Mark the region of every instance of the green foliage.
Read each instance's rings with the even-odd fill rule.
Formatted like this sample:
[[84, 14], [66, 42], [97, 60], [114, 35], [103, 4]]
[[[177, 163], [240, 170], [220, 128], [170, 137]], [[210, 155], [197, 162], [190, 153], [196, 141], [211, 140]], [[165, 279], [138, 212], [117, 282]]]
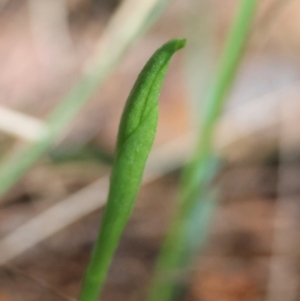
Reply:
[[162, 84], [171, 58], [174, 53], [185, 45], [185, 40], [181, 40], [176, 39], [170, 41], [157, 50], [147, 63], [139, 75], [127, 101], [121, 120], [119, 128], [115, 158], [112, 171], [107, 206], [106, 206], [98, 238], [96, 243], [88, 266], [83, 284], [80, 301], [95, 301], [100, 293], [109, 267], [121, 236], [135, 204], [135, 200], [140, 186], [143, 172], [147, 158], [155, 136], [158, 116], [158, 100]]
[[[232, 84], [246, 44], [257, 4], [259, 0], [241, 0], [239, 6], [239, 10], [230, 30], [226, 44], [219, 65], [219, 71], [216, 76], [215, 81], [206, 102], [200, 129], [199, 130], [199, 139], [192, 159], [185, 169], [182, 180], [180, 190], [178, 207], [171, 223], [170, 230], [167, 236], [158, 259], [157, 265], [153, 281], [151, 285], [148, 301], [168, 301], [172, 300], [176, 291], [176, 286], [175, 280], [178, 276], [175, 271], [180, 271], [189, 267], [195, 255], [201, 246], [201, 243], [206, 235], [208, 222], [211, 220], [215, 205], [211, 200], [211, 186], [215, 175], [219, 169], [219, 165], [213, 150], [214, 133], [218, 118], [222, 110], [228, 92]], [[194, 236], [194, 240], [190, 238], [192, 232]], [[195, 240], [199, 240], [199, 244], [195, 244]]]

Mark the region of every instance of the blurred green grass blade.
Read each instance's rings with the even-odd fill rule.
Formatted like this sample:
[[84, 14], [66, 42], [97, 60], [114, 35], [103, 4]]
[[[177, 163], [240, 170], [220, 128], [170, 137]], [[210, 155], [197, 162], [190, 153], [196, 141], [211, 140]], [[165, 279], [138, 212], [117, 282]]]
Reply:
[[[193, 260], [193, 256], [197, 254], [199, 250], [203, 245], [209, 229], [208, 225], [211, 220], [217, 204], [214, 191], [210, 190], [210, 184], [216, 173], [219, 167], [219, 162], [214, 156], [208, 160], [205, 165], [199, 166], [199, 172], [203, 175], [199, 184], [199, 189], [187, 191], [183, 195], [183, 190], [180, 191], [178, 206], [171, 222], [168, 233], [164, 242], [157, 261], [154, 277], [150, 287], [150, 293], [148, 297], [148, 301], [161, 300], [165, 301], [173, 300], [177, 295], [181, 293], [181, 280], [182, 272], [189, 270], [190, 264]], [[186, 199], [189, 203], [193, 199], [195, 203], [190, 204], [187, 211]]]
[[218, 192], [216, 188], [214, 188], [207, 191], [196, 203], [194, 208], [190, 212], [190, 214], [187, 218], [185, 223], [186, 227], [185, 234], [185, 244], [184, 242], [185, 249], [183, 254], [180, 259], [180, 266], [184, 267], [189, 267], [192, 262], [199, 251], [203, 247], [209, 233], [210, 224], [212, 221], [212, 217], [217, 207], [218, 199]]
[[127, 100], [122, 116], [119, 128], [116, 151], [116, 157], [114, 161], [111, 177], [107, 206], [106, 206], [99, 235], [96, 243], [86, 273], [79, 301], [96, 301], [105, 281], [106, 275], [121, 236], [134, 207], [136, 197], [141, 183], [143, 171], [155, 136], [158, 118], [158, 100], [163, 81], [171, 58], [176, 51], [184, 47], [186, 41], [177, 39], [170, 41], [157, 50], [147, 63], [141, 72]]
[[203, 100], [207, 99], [207, 95], [211, 87], [214, 73], [216, 68], [217, 59], [217, 51], [216, 47], [217, 43], [216, 39], [217, 35], [217, 18], [215, 1], [207, 0], [196, 1], [194, 0], [187, 0], [188, 4], [187, 14], [185, 17], [185, 30], [187, 39], [189, 42], [186, 49], [186, 79], [189, 97], [191, 117], [195, 119], [197, 126], [199, 123], [199, 116], [202, 116], [203, 110]]
[[[228, 92], [232, 84], [246, 45], [258, 0], [240, 0], [238, 11], [230, 29], [219, 64], [218, 71], [205, 104], [203, 117], [199, 131], [199, 138], [195, 152], [190, 162], [185, 169], [180, 187], [179, 202], [168, 233], [159, 255], [153, 281], [150, 286], [150, 290], [147, 301], [169, 301], [173, 299], [176, 288], [175, 280], [178, 275], [182, 260], [182, 256], [186, 253], [191, 253], [195, 251], [186, 249], [193, 246], [185, 246], [186, 238], [188, 234], [187, 220], [191, 217], [192, 210], [196, 208], [198, 202], [208, 202], [205, 196], [209, 195], [210, 186], [218, 168], [215, 168], [213, 162], [215, 161], [213, 152], [214, 130]], [[198, 222], [204, 227], [198, 231], [204, 236], [207, 228], [205, 225], [211, 219], [207, 214], [202, 216], [200, 214], [199, 219], [203, 218], [206, 220]], [[212, 216], [214, 210], [206, 211]]]
[[190, 274], [194, 272], [199, 263], [199, 258], [197, 258], [199, 251], [204, 248], [207, 238], [209, 235], [210, 227], [213, 223], [212, 217], [217, 207], [218, 201], [218, 192], [216, 188], [208, 190], [198, 201], [190, 211], [184, 222], [182, 220], [180, 227], [183, 227], [182, 236], [182, 252], [178, 260], [178, 264], [175, 273], [164, 274], [164, 276], [170, 277], [168, 281], [173, 281], [174, 287], [173, 296], [177, 298], [183, 297], [188, 289], [186, 284], [188, 279], [190, 278]]
[[16, 156], [7, 162], [3, 162], [0, 168], [0, 196], [7, 192], [18, 180], [40, 157], [51, 145], [59, 135], [69, 124], [78, 113], [86, 102], [101, 85], [119, 61], [123, 55], [143, 32], [147, 28], [156, 20], [171, 1], [172, 0], [148, 0], [137, 3], [132, 0], [125, 0], [110, 22], [106, 30], [101, 38], [97, 53], [93, 59], [88, 63], [85, 71], [78, 83], [71, 89], [54, 110], [47, 121], [47, 130], [41, 138], [41, 139], [23, 150]]

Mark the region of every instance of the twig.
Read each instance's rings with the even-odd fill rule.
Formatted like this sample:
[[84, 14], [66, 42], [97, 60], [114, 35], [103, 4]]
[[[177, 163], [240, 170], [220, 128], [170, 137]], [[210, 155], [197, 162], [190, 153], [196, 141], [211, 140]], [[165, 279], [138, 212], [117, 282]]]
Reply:
[[19, 138], [24, 139], [31, 141], [35, 141], [39, 140], [42, 136], [46, 129], [45, 125], [42, 121], [38, 119], [13, 110], [0, 105], [0, 130]]

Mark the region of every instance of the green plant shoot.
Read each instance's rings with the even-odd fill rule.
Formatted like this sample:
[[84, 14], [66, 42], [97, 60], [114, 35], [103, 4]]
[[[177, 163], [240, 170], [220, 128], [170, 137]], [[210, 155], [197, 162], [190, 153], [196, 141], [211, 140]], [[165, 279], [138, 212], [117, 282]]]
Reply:
[[157, 125], [158, 115], [158, 100], [165, 75], [171, 58], [174, 53], [185, 45], [185, 40], [179, 39], [175, 39], [168, 42], [156, 51], [147, 63], [139, 75], [135, 84], [128, 98], [121, 120], [118, 134], [115, 158], [112, 170], [107, 205], [104, 214], [100, 231], [89, 263], [86, 272], [79, 301], [93, 301], [97, 300], [100, 293], [115, 251], [122, 233], [134, 207], [135, 201], [141, 182], [143, 172], [147, 158], [154, 140]]

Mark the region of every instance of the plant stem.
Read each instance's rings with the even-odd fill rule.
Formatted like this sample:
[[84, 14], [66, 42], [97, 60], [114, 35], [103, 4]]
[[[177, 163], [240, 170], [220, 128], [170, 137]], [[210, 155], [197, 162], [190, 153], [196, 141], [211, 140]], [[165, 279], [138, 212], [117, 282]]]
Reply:
[[[168, 301], [173, 299], [176, 286], [175, 279], [176, 273], [183, 267], [181, 262], [184, 262], [186, 268], [191, 264], [192, 257], [185, 260], [182, 258], [184, 254], [196, 253], [196, 250], [187, 250], [190, 246], [187, 240], [191, 216], [195, 211], [199, 213], [198, 219], [204, 220], [203, 224], [198, 221], [202, 228], [198, 229], [198, 235], [203, 237], [207, 231], [207, 225], [214, 211], [208, 209], [210, 206], [207, 199], [212, 181], [216, 173], [219, 168], [213, 150], [214, 133], [218, 118], [223, 108], [224, 102], [235, 77], [247, 41], [258, 0], [241, 0], [238, 11], [231, 27], [219, 65], [219, 69], [210, 93], [207, 100], [203, 118], [199, 132], [199, 139], [197, 143], [195, 152], [190, 162], [185, 169], [180, 187], [179, 202], [168, 233], [159, 256], [153, 280], [150, 287], [150, 291], [147, 301]], [[199, 206], [199, 202], [205, 203]], [[197, 236], [192, 239], [196, 240]]]

